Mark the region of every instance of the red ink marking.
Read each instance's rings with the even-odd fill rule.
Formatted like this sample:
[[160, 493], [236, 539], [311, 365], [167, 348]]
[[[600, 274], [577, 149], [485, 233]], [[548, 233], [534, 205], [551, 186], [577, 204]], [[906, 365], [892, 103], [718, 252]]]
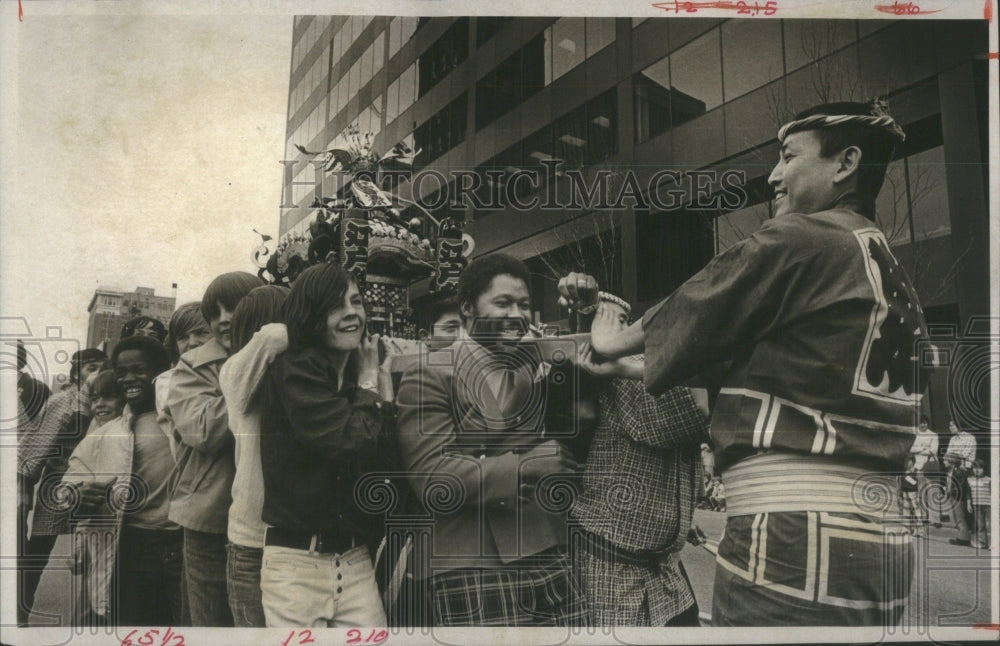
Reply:
[[896, 15], [908, 15], [906, 16], [933, 14], [941, 11], [941, 9], [935, 10], [921, 10], [919, 6], [912, 2], [902, 3], [897, 0], [891, 5], [876, 5], [875, 9], [881, 12]]
[[360, 643], [369, 644], [377, 644], [386, 640], [388, 636], [388, 631], [383, 629], [382, 630], [374, 629], [365, 637], [362, 636], [362, 632], [358, 629], [350, 629], [347, 633], [346, 644], [356, 644]]
[[986, 0], [984, 6], [984, 19], [988, 22], [992, 22], [992, 0]]
[[18, 0], [18, 18], [19, 22], [23, 22], [23, 11], [22, 0]]
[[994, 631], [1000, 631], [1000, 624], [973, 624], [973, 629], [985, 630]]
[[[155, 643], [157, 637], [161, 632], [157, 629], [149, 629], [134, 641], [132, 638], [138, 634], [138, 629], [134, 629], [121, 640], [120, 646], [150, 646]], [[173, 628], [167, 628], [160, 643], [160, 646], [185, 646], [185, 641], [183, 636], [173, 631]]]
[[715, 9], [735, 11], [739, 14], [756, 16], [761, 15], [770, 16], [775, 14], [779, 8], [776, 0], [770, 0], [763, 2], [756, 0], [752, 2], [744, 0], [723, 0], [705, 1], [671, 0], [664, 2], [652, 3], [653, 7], [669, 12], [678, 13], [695, 13], [702, 9]]
[[[315, 642], [310, 629], [298, 630], [298, 640], [297, 645], [309, 644]], [[292, 631], [282, 643], [282, 646], [288, 646], [291, 641], [296, 634], [296, 631]]]

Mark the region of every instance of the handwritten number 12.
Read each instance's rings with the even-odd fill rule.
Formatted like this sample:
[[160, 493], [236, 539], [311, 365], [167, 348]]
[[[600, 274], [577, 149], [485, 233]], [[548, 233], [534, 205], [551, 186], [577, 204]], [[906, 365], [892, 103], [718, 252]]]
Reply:
[[[310, 630], [307, 629], [298, 631], [299, 640], [296, 644], [300, 645], [314, 643], [315, 641]], [[295, 631], [292, 631], [286, 639], [282, 642], [282, 646], [288, 646], [295, 635]]]

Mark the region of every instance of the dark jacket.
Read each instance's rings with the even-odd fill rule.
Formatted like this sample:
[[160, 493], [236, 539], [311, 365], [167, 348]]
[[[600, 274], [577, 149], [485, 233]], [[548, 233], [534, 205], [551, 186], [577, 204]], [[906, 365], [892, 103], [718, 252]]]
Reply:
[[349, 375], [345, 376], [343, 388], [337, 391], [338, 373], [328, 355], [320, 350], [294, 348], [276, 358], [265, 378], [265, 402], [261, 428], [261, 449], [265, 495], [262, 518], [266, 524], [291, 531], [355, 536], [363, 540], [372, 540], [381, 536], [382, 517], [360, 508], [354, 494], [355, 483], [366, 474], [378, 470], [380, 441], [384, 438], [382, 400], [376, 393], [359, 387]]
[[427, 562], [418, 562], [418, 578], [453, 568], [500, 567], [567, 543], [566, 512], [546, 509], [533, 499], [519, 499], [519, 474], [527, 451], [545, 440], [537, 430], [544, 407], [536, 405], [539, 398], [523, 391], [541, 387], [513, 369], [494, 396], [485, 388], [485, 375], [512, 364], [500, 361], [476, 343], [466, 338], [439, 352], [426, 355], [418, 366], [410, 366], [402, 380], [397, 398], [400, 455], [417, 497], [434, 517], [432, 555], [443, 557], [430, 568]]

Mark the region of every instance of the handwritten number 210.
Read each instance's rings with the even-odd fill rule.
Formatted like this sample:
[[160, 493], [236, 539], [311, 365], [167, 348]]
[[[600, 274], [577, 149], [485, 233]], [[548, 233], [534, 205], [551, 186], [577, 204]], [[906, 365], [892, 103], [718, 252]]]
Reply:
[[386, 639], [388, 635], [387, 630], [372, 630], [367, 637], [363, 638], [360, 630], [356, 629], [350, 629], [347, 633], [347, 644], [354, 644], [363, 643], [367, 644], [374, 643], [380, 643]]

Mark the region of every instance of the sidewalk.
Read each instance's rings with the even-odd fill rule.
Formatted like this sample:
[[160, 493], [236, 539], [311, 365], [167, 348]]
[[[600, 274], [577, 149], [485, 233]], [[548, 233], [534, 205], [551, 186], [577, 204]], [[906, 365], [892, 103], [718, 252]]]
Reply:
[[[948, 540], [956, 536], [956, 530], [949, 525], [939, 528], [931, 526], [927, 530], [928, 538], [916, 539], [916, 564], [907, 615], [913, 617], [907, 622], [939, 626], [963, 626], [990, 623], [990, 567], [998, 568], [997, 555], [990, 551], [948, 544]], [[704, 625], [710, 625], [713, 586], [715, 569], [714, 557], [706, 548], [687, 545], [681, 553], [681, 558], [691, 579]], [[725, 524], [725, 513], [697, 509], [694, 516], [694, 523], [702, 529], [710, 541], [716, 542], [721, 538]], [[926, 616], [918, 621], [919, 614]]]

